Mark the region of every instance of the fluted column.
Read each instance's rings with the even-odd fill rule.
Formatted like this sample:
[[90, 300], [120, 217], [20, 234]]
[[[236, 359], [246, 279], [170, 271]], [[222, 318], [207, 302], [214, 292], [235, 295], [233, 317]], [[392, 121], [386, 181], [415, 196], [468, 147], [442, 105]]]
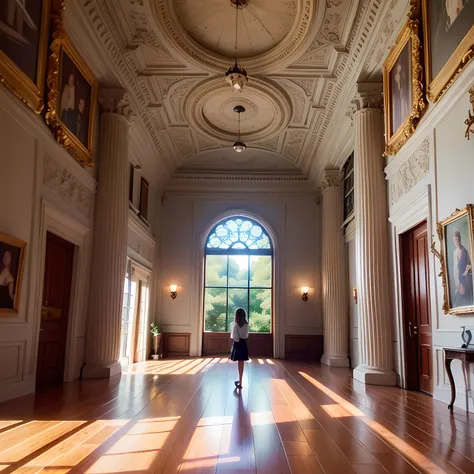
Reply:
[[98, 160], [98, 192], [95, 211], [94, 241], [86, 348], [86, 364], [83, 371], [83, 378], [107, 378], [121, 373], [120, 357], [120, 341], [124, 283], [126, 268], [128, 216], [128, 166], [129, 122], [127, 118], [119, 113], [124, 96], [123, 91], [107, 90], [101, 92], [101, 103], [103, 110], [100, 120], [99, 153]]
[[392, 342], [391, 333], [392, 321], [391, 298], [389, 287], [388, 254], [388, 224], [386, 184], [383, 170], [384, 132], [383, 114], [381, 108], [382, 91], [378, 84], [359, 84], [355, 102], [354, 124], [355, 134], [354, 159], [354, 186], [356, 233], [356, 265], [359, 302], [359, 365], [354, 371], [354, 378], [364, 383], [382, 385], [396, 385], [396, 375], [392, 369]]
[[324, 326], [324, 354], [321, 360], [323, 364], [340, 367], [349, 367], [348, 348], [348, 310], [346, 292], [347, 283], [345, 277], [345, 252], [343, 236], [343, 192], [339, 170], [328, 170], [322, 186], [322, 217], [323, 221], [322, 236], [323, 302]]

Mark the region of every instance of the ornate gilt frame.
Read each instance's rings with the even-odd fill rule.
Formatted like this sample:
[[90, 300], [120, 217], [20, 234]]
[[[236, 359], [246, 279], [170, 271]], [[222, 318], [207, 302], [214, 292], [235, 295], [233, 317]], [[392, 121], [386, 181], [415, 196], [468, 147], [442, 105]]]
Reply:
[[[385, 130], [386, 146], [384, 155], [396, 155], [401, 148], [409, 139], [413, 134], [420, 119], [426, 107], [426, 104], [423, 93], [423, 69], [420, 58], [421, 46], [419, 35], [419, 0], [411, 0], [411, 7], [407, 21], [401, 31], [394, 46], [387, 58], [384, 64], [383, 75], [383, 79], [385, 118]], [[412, 112], [392, 135], [392, 117], [391, 96], [390, 73], [398, 58], [407, 44], [411, 39], [412, 91]]]
[[432, 245], [431, 250], [440, 261], [441, 269], [439, 276], [441, 277], [444, 294], [442, 308], [445, 314], [467, 314], [474, 313], [474, 305], [456, 308], [452, 308], [451, 306], [448, 274], [446, 264], [446, 254], [445, 231], [446, 226], [459, 219], [467, 215], [468, 217], [469, 243], [469, 247], [471, 251], [471, 256], [474, 248], [473, 233], [474, 206], [472, 204], [468, 204], [464, 209], [455, 211], [447, 218], [437, 223], [437, 232], [441, 247], [440, 251], [436, 250], [434, 242]]
[[[63, 27], [62, 16], [63, 8], [58, 12], [53, 13], [52, 18], [53, 23], [52, 28], [52, 41], [50, 45], [50, 51], [47, 80], [48, 96], [47, 111], [45, 116], [46, 122], [50, 127], [57, 142], [61, 144], [75, 159], [83, 165], [90, 166], [94, 165], [92, 154], [93, 152], [93, 140], [95, 124], [95, 116], [97, 108], [97, 81], [89, 68], [85, 62], [80, 56], [72, 44]], [[90, 109], [88, 136], [88, 147], [85, 147], [81, 142], [63, 123], [58, 116], [57, 109], [60, 92], [59, 85], [61, 66], [61, 60], [63, 51], [69, 56], [79, 71], [91, 86]]]
[[430, 27], [428, 6], [429, 0], [422, 0], [423, 27], [424, 39], [424, 48], [427, 94], [428, 99], [432, 102], [438, 101], [447, 91], [455, 81], [469, 62], [474, 58], [474, 24], [471, 28], [437, 76], [433, 78], [431, 71]]
[[0, 308], [0, 316], [9, 316], [13, 314], [17, 314], [19, 310], [19, 306], [21, 293], [21, 285], [23, 277], [24, 266], [25, 260], [26, 242], [6, 234], [0, 233], [0, 241], [9, 245], [20, 248], [20, 258], [18, 268], [18, 272], [16, 280], [14, 301], [13, 305], [13, 309], [4, 309]]
[[0, 83], [9, 90], [26, 105], [39, 115], [44, 107], [44, 100], [45, 78], [47, 58], [47, 49], [49, 34], [51, 4], [51, 0], [43, 0], [41, 16], [41, 23], [38, 42], [38, 51], [36, 73], [36, 80], [32, 81], [4, 52], [0, 50]]

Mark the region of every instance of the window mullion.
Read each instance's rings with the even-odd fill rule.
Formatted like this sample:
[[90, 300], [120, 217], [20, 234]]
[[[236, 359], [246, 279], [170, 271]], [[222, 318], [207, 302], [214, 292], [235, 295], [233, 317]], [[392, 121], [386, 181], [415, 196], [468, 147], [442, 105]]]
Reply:
[[225, 312], [226, 310], [225, 328], [225, 332], [227, 332], [228, 328], [228, 304], [229, 280], [229, 255], [227, 255], [227, 271], [226, 298], [226, 305]]

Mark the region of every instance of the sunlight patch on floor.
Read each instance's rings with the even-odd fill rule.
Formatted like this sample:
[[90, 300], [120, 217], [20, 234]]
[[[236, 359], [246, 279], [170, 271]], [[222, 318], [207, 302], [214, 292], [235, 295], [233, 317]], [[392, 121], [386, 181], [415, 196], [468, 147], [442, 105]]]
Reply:
[[[332, 418], [337, 418], [350, 417], [355, 416], [340, 405], [336, 403], [336, 404], [321, 405], [321, 408]], [[359, 416], [364, 416], [362, 415], [356, 415]]]
[[269, 412], [262, 412], [250, 413], [251, 426], [260, 426], [264, 425], [275, 424], [275, 421], [273, 417], [273, 413], [271, 411]]
[[432, 474], [439, 474], [446, 472], [430, 460], [425, 456], [382, 425], [374, 420], [368, 418], [365, 414], [352, 404], [335, 393], [327, 387], [309, 375], [303, 372], [298, 372], [302, 376], [314, 386], [330, 397], [346, 411], [355, 416], [371, 430], [381, 438], [394, 449], [417, 466]]

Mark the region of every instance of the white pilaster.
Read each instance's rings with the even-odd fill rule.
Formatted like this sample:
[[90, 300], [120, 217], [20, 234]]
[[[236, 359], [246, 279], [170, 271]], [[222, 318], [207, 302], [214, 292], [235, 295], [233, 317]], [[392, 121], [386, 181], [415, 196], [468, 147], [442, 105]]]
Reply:
[[86, 364], [83, 371], [83, 378], [107, 378], [121, 373], [121, 366], [119, 362], [121, 325], [125, 274], [126, 270], [128, 210], [128, 167], [129, 121], [118, 113], [118, 106], [123, 103], [123, 91], [113, 91], [107, 90], [101, 102], [104, 106], [104, 112], [101, 116], [100, 135], [98, 196], [96, 203], [93, 260], [87, 333]]
[[345, 252], [342, 227], [343, 221], [343, 192], [339, 171], [326, 171], [326, 178], [322, 185], [322, 212], [323, 216], [322, 241], [323, 299], [324, 325], [324, 354], [320, 361], [327, 366], [349, 367], [348, 348], [348, 312], [346, 292], [345, 267]]
[[391, 328], [392, 324], [389, 285], [388, 258], [388, 226], [386, 185], [383, 172], [384, 130], [383, 114], [380, 107], [382, 96], [380, 86], [372, 84], [359, 84], [354, 104], [356, 108], [354, 115], [355, 143], [354, 158], [354, 181], [356, 228], [356, 264], [359, 300], [359, 336], [360, 364], [354, 371], [354, 378], [364, 383], [380, 385], [396, 385], [396, 375], [392, 368]]

